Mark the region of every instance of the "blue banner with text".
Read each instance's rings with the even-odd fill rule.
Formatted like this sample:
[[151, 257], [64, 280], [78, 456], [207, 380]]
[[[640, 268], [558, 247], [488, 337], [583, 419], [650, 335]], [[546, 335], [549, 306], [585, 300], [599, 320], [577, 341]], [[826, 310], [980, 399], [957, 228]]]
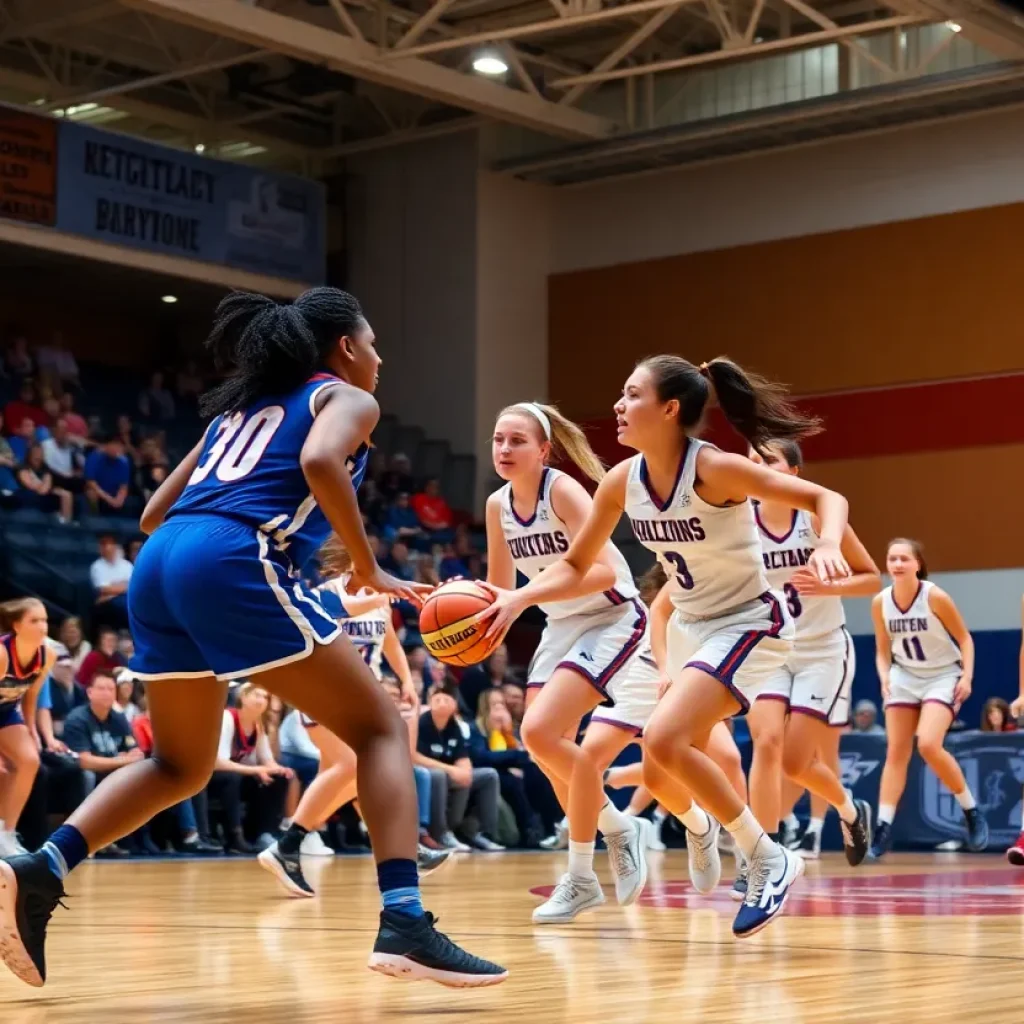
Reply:
[[100, 241], [311, 283], [323, 283], [325, 268], [325, 192], [322, 183], [212, 159], [73, 123], [60, 125], [56, 227], [60, 230]]

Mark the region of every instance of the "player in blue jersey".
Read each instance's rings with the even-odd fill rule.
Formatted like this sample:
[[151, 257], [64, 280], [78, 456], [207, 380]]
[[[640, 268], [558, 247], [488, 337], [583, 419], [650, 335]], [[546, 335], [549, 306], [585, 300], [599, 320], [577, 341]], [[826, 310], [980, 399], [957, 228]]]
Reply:
[[8, 967], [31, 986], [45, 983], [44, 941], [48, 922], [63, 893], [63, 878], [91, 852], [103, 848], [204, 787], [213, 771], [229, 679], [246, 676], [326, 726], [358, 755], [358, 791], [374, 850], [383, 908], [370, 968], [389, 975], [467, 988], [496, 983], [506, 978], [505, 969], [464, 952], [434, 928], [434, 918], [421, 907], [416, 866], [418, 814], [407, 730], [391, 700], [300, 573], [333, 529], [352, 556], [356, 584], [415, 601], [421, 589], [383, 573], [372, 553], [357, 506], [356, 489], [365, 471], [370, 434], [380, 414], [373, 393], [380, 363], [372, 333], [355, 298], [337, 289], [317, 287], [285, 306], [261, 296], [235, 292], [220, 303], [207, 347], [230, 375], [203, 398], [202, 411], [214, 417], [203, 438], [154, 494], [141, 517], [142, 530], [152, 535], [136, 562], [127, 600], [136, 650], [131, 669], [145, 681], [155, 740], [154, 757], [121, 769], [93, 793], [36, 854], [0, 861], [0, 955]]

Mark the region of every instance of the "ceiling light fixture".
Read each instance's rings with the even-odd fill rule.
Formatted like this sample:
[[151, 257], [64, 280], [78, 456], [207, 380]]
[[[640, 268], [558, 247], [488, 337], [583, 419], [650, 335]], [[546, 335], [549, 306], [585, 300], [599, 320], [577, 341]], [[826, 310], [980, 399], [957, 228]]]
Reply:
[[509, 69], [507, 63], [495, 51], [488, 51], [477, 56], [474, 60], [472, 65], [474, 70], [481, 74], [489, 76], [497, 76], [505, 74]]

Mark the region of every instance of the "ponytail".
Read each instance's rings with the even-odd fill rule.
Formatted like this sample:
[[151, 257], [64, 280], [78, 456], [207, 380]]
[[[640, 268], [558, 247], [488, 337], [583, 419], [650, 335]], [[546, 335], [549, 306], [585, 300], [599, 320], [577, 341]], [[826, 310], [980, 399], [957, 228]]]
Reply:
[[676, 355], [659, 355], [644, 360], [640, 365], [651, 374], [660, 402], [679, 401], [679, 424], [688, 435], [699, 433], [709, 404], [714, 398], [730, 424], [758, 453], [764, 455], [764, 446], [773, 441], [795, 441], [822, 431], [819, 418], [803, 414], [789, 398], [786, 388], [759, 375], [747, 372], [727, 357], [718, 357], [698, 367]]
[[266, 296], [243, 292], [232, 292], [217, 305], [213, 326], [205, 344], [219, 368], [231, 368], [230, 376], [201, 398], [200, 410], [203, 415], [212, 416], [244, 410], [265, 396], [285, 393], [301, 385], [319, 369], [325, 357], [343, 336], [350, 335], [366, 324], [358, 301], [349, 293], [333, 288], [322, 287], [308, 290], [291, 304], [281, 305]]
[[352, 572], [352, 557], [337, 534], [332, 534], [321, 547], [319, 553], [319, 560], [321, 572], [327, 579], [332, 580]]
[[919, 564], [919, 568], [916, 575], [919, 580], [926, 580], [929, 574], [922, 543], [914, 539], [905, 537], [896, 537], [889, 541], [886, 550], [887, 554], [895, 544], [903, 544], [909, 547], [915, 559]]
[[25, 597], [0, 603], [0, 632], [9, 633], [14, 632], [14, 627], [34, 606], [45, 607], [41, 601], [32, 597]]
[[668, 581], [668, 576], [661, 563], [656, 561], [637, 581], [638, 590], [642, 601], [650, 608], [659, 593]]
[[542, 440], [548, 441], [556, 458], [571, 461], [583, 474], [596, 483], [602, 480], [606, 471], [603, 464], [592, 448], [584, 432], [580, 426], [563, 415], [554, 405], [537, 403], [523, 403], [507, 407], [500, 412], [499, 417], [511, 413], [528, 414], [538, 425]]

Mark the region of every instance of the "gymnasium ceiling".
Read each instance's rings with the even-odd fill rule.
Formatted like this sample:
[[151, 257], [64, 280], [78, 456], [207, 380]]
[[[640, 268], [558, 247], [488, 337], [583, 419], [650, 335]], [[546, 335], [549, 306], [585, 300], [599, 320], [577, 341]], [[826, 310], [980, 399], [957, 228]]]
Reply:
[[[560, 183], [775, 146], [1024, 101], [1024, 17], [990, 0], [526, 0], [0, 0], [0, 99], [207, 153], [322, 175], [352, 153], [485, 124], [485, 157], [494, 165], [525, 177]], [[508, 64], [507, 74], [489, 79], [473, 71], [472, 62], [485, 51]]]

